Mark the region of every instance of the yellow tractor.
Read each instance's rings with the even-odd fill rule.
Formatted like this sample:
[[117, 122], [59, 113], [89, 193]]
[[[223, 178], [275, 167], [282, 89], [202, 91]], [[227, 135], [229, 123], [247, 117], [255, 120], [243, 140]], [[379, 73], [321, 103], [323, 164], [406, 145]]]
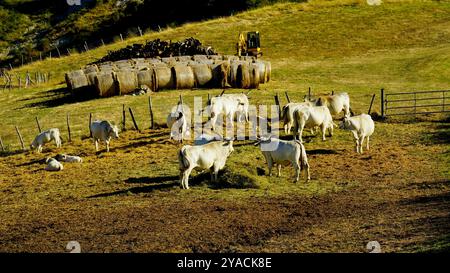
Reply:
[[254, 32], [240, 33], [239, 34], [239, 39], [237, 44], [236, 45], [237, 52], [237, 56], [254, 56], [257, 58], [263, 55], [260, 46], [260, 35], [258, 31], [252, 31]]

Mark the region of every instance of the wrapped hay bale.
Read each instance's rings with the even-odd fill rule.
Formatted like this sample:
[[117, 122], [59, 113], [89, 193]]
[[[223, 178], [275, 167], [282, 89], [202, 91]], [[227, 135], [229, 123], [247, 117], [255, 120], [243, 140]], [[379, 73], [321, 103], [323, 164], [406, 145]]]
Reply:
[[164, 63], [169, 64], [167, 65], [172, 66], [176, 64], [177, 62], [177, 60], [173, 57], [163, 57], [165, 58], [161, 58], [161, 61]]
[[210, 59], [205, 59], [207, 60], [194, 60], [193, 62], [197, 63], [198, 64], [205, 64], [210, 65], [214, 64], [214, 60]]
[[122, 63], [117, 63], [116, 65], [119, 70], [133, 69], [132, 68], [132, 67], [131, 63], [125, 62], [127, 63], [120, 62]]
[[176, 89], [192, 89], [195, 85], [195, 79], [193, 71], [191, 67], [190, 66], [182, 65], [175, 65], [175, 66], [171, 68], [174, 79]]
[[195, 86], [198, 87], [206, 87], [210, 85], [212, 81], [213, 77], [212, 72], [210, 68], [207, 64], [191, 64], [190, 66], [192, 69], [194, 74], [195, 82]]
[[161, 63], [161, 59], [157, 58], [150, 58], [145, 60], [149, 61], [147, 62], [151, 64], [156, 64]]
[[99, 71], [102, 72], [106, 72], [110, 73], [108, 72], [116, 71], [117, 69], [117, 67], [113, 64], [103, 64], [99, 66]]
[[76, 71], [72, 71], [65, 74], [65, 78], [67, 86], [70, 90], [74, 90], [79, 88], [84, 87], [89, 85], [88, 80], [83, 70], [74, 70]]
[[212, 81], [213, 86], [216, 87], [224, 88], [229, 86], [228, 81], [228, 76], [230, 68], [229, 63], [227, 62], [221, 62], [210, 65], [212, 73], [213, 78]]
[[230, 70], [228, 79], [231, 86], [236, 88], [240, 88], [237, 83], [237, 77], [238, 69], [239, 65], [244, 64], [248, 64], [247, 62], [243, 61], [232, 61], [230, 65]]
[[210, 55], [209, 54], [208, 59], [213, 60], [224, 60], [222, 55]]
[[122, 70], [115, 73], [115, 77], [114, 78], [116, 85], [117, 90], [119, 95], [129, 94], [130, 93], [134, 92], [137, 87], [138, 87], [138, 83], [136, 73], [134, 70]]
[[94, 65], [89, 65], [85, 66], [85, 68], [83, 70], [86, 75], [93, 72], [98, 72], [99, 70], [97, 66], [98, 65], [92, 64]]
[[166, 66], [155, 66], [154, 70], [156, 77], [156, 85], [158, 90], [165, 89], [171, 89], [175, 88], [175, 84], [173, 76], [170, 68]]
[[97, 93], [98, 96], [103, 97], [109, 97], [117, 95], [116, 88], [116, 86], [114, 78], [114, 74], [112, 71], [111, 73], [105, 72], [100, 72], [95, 76], [94, 80]]
[[157, 90], [156, 75], [153, 69], [148, 69], [150, 70], [146, 70], [137, 72], [137, 77], [138, 85], [139, 87], [143, 85], [144, 85], [148, 86], [151, 90], [152, 91], [156, 92]]
[[240, 60], [249, 61], [256, 61], [256, 57], [252, 56], [242, 56], [241, 55]]

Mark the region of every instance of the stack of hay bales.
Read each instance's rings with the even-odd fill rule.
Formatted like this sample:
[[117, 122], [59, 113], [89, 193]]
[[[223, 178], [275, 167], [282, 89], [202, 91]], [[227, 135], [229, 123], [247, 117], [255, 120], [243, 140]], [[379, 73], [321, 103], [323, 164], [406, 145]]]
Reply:
[[229, 55], [195, 55], [193, 56], [181, 56], [162, 58], [137, 58], [112, 62], [107, 62], [95, 65], [88, 65], [82, 69], [69, 72], [65, 75], [67, 86], [72, 92], [82, 89], [101, 97], [106, 97], [129, 94], [144, 86], [155, 92], [159, 90], [170, 89], [215, 88], [223, 88], [228, 87], [248, 89], [258, 89], [259, 85], [270, 81], [271, 71], [271, 62], [259, 60], [253, 57], [240, 57]]

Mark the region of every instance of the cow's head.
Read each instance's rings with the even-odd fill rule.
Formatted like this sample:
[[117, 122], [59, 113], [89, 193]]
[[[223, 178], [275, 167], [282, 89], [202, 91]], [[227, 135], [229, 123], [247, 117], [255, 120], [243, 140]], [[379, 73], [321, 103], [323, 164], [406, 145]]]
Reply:
[[234, 138], [225, 138], [224, 141], [223, 146], [227, 146], [228, 148], [228, 155], [232, 153], [234, 151], [233, 144]]
[[115, 125], [111, 125], [108, 129], [108, 135], [113, 138], [115, 139], [119, 138], [119, 130], [117, 126]]
[[351, 122], [349, 116], [345, 115], [347, 116], [344, 116], [339, 124], [339, 128], [342, 129], [347, 129], [351, 126]]

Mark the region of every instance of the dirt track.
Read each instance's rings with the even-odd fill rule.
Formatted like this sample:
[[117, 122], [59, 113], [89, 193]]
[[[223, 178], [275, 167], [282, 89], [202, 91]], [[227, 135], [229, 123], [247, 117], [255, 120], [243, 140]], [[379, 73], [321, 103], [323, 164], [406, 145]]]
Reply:
[[[226, 189], [217, 190], [207, 189], [207, 196], [195, 185], [190, 193], [179, 190], [176, 176], [164, 176], [158, 180], [128, 179], [125, 190], [109, 184], [110, 192], [87, 196], [58, 198], [45, 184], [39, 184], [33, 188], [34, 192], [49, 190], [47, 201], [35, 206], [31, 203], [21, 204], [19, 199], [31, 196], [30, 192], [22, 191], [23, 185], [2, 185], [2, 196], [18, 198], [1, 209], [1, 217], [6, 220], [0, 225], [0, 251], [63, 252], [66, 242], [73, 240], [80, 241], [83, 252], [314, 252], [364, 252], [367, 242], [375, 240], [380, 243], [383, 251], [390, 252], [424, 250], [442, 241], [447, 242], [450, 231], [450, 181], [440, 174], [440, 169], [445, 162], [437, 163], [434, 154], [445, 152], [446, 145], [411, 145], [410, 140], [398, 142], [394, 140], [382, 145], [375, 143], [374, 150], [361, 156], [353, 154], [350, 149], [324, 154], [323, 150], [309, 150], [309, 156], [314, 170], [313, 179], [332, 179], [344, 189], [323, 195], [306, 196], [300, 195], [265, 195], [252, 194], [252, 189], [241, 189], [250, 193], [244, 198], [221, 198]], [[29, 172], [37, 172], [33, 164], [28, 164]], [[133, 143], [141, 143], [143, 139], [135, 138]]]

